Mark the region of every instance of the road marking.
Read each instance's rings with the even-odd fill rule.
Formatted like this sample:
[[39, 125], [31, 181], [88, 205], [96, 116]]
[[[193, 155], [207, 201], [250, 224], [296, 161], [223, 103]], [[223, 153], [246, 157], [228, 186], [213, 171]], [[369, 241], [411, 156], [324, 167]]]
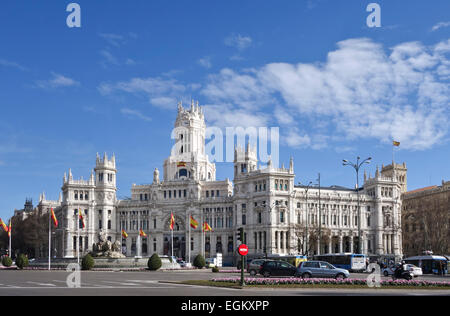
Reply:
[[30, 281], [29, 281], [26, 283], [35, 284], [41, 286], [57, 287], [56, 286], [55, 284], [47, 283], [42, 283]]

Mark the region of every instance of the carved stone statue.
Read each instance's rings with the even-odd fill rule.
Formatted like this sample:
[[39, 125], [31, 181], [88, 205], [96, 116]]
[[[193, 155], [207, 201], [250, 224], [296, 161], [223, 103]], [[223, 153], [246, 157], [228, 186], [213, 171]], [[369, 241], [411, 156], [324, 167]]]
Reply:
[[92, 253], [91, 253], [93, 257], [119, 258], [123, 258], [125, 257], [121, 252], [121, 245], [120, 241], [116, 240], [113, 244], [111, 241], [107, 240], [106, 233], [103, 231], [101, 231], [98, 236], [99, 241], [93, 245], [93, 249]]

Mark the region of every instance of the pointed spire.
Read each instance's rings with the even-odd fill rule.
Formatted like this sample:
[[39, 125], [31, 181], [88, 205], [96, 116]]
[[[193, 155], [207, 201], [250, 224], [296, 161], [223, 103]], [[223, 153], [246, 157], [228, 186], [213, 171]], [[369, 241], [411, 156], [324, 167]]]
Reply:
[[61, 203], [62, 203], [62, 194], [60, 191], [59, 196], [58, 202]]
[[72, 173], [71, 168], [69, 168], [69, 181], [73, 180], [73, 176]]
[[115, 155], [114, 152], [111, 158], [111, 161], [114, 167], [115, 165]]
[[294, 172], [294, 165], [293, 158], [291, 155], [290, 160], [289, 172], [292, 173]]
[[368, 181], [367, 180], [367, 173], [365, 169], [364, 171], [364, 182]]
[[64, 173], [63, 180], [63, 184], [67, 182], [67, 176], [65, 171]]
[[94, 184], [95, 180], [94, 175], [94, 170], [91, 170], [90, 180], [89, 178], [89, 180], [90, 184]]
[[106, 163], [108, 160], [107, 153], [105, 152], [104, 154], [103, 163]]
[[379, 176], [379, 168], [377, 164], [376, 168], [376, 172], [375, 177], [378, 178]]

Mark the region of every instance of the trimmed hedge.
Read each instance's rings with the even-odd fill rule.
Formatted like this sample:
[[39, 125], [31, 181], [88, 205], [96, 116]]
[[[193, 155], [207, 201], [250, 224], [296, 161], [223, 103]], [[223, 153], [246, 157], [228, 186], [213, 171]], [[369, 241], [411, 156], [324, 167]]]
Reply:
[[2, 265], [6, 267], [11, 267], [12, 263], [12, 259], [8, 256], [3, 256], [2, 261]]
[[148, 266], [149, 270], [155, 271], [161, 268], [162, 264], [162, 262], [158, 254], [154, 253], [149, 259], [148, 262]]
[[194, 266], [200, 269], [204, 268], [206, 266], [206, 262], [204, 258], [201, 254], [200, 254], [196, 256], [193, 263]]
[[94, 267], [95, 263], [94, 260], [90, 254], [87, 254], [82, 260], [81, 267], [82, 265], [82, 270], [90, 270]]
[[16, 265], [19, 269], [23, 269], [24, 267], [28, 267], [29, 263], [28, 257], [26, 255], [22, 254], [20, 254], [16, 259]]

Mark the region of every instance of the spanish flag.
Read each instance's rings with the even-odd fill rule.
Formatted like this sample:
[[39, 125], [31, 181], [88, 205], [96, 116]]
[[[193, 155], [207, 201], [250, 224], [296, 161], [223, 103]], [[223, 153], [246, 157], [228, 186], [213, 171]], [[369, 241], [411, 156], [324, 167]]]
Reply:
[[129, 237], [127, 236], [129, 235], [125, 232], [126, 231], [122, 229], [122, 236], [125, 238]]
[[178, 162], [177, 165], [177, 167], [186, 167], [186, 162]]
[[55, 227], [58, 227], [58, 221], [55, 215], [53, 208], [51, 208], [51, 217], [53, 221]]
[[82, 228], [84, 229], [85, 228], [85, 224], [84, 219], [80, 208], [79, 211], [79, 220], [80, 220], [82, 224]]
[[12, 232], [11, 222], [12, 222], [10, 218], [9, 222], [8, 235], [8, 237], [11, 237], [11, 230]]
[[198, 227], [198, 223], [191, 215], [190, 218], [190, 226], [194, 229], [196, 229]]
[[206, 221], [203, 225], [203, 231], [207, 232], [208, 231], [212, 231], [212, 229], [208, 223]]
[[7, 231], [8, 233], [9, 228], [8, 227], [3, 221], [0, 217], [0, 225], [2, 226], [6, 233]]
[[171, 213], [170, 224], [170, 229], [173, 230], [175, 222], [175, 219], [173, 213]]
[[393, 146], [399, 147], [400, 146], [400, 142], [396, 141], [393, 141]]
[[140, 228], [139, 235], [142, 237], [147, 237], [147, 234], [141, 229]]

